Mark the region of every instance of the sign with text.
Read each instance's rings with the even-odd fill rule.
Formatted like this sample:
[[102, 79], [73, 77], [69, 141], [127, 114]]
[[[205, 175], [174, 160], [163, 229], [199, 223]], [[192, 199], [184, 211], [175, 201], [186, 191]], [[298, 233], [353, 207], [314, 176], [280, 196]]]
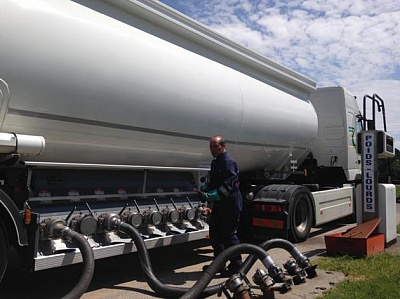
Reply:
[[364, 132], [362, 140], [363, 144], [363, 151], [362, 155], [363, 167], [363, 202], [364, 212], [368, 212], [375, 213], [375, 177], [375, 132]]

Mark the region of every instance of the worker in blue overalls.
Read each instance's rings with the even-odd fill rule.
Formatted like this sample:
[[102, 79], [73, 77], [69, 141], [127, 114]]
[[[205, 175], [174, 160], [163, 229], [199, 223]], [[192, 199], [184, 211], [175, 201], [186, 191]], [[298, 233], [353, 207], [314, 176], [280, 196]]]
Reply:
[[[236, 161], [232, 157], [227, 154], [226, 147], [226, 143], [223, 137], [219, 136], [215, 136], [210, 139], [210, 152], [214, 158], [212, 161], [209, 182], [203, 193], [207, 201], [212, 203], [212, 211], [210, 215], [209, 228], [210, 238], [214, 253], [214, 257], [218, 256], [222, 251], [229, 247], [240, 243], [237, 233], [243, 204], [241, 193], [239, 189], [239, 172]], [[227, 268], [221, 269], [221, 276], [229, 277], [236, 272], [242, 263], [241, 254], [230, 258], [230, 263]]]

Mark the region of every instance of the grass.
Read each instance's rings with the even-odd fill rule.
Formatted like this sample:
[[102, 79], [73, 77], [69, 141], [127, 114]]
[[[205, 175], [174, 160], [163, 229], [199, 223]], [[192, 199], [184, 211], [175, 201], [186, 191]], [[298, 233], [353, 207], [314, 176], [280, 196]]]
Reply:
[[338, 283], [336, 287], [326, 294], [320, 297], [324, 299], [353, 299], [376, 298], [385, 299], [400, 298], [400, 288], [399, 284], [400, 278], [400, 256], [383, 253], [375, 256], [361, 259], [357, 259], [346, 256], [344, 257], [325, 257], [317, 260], [318, 268], [329, 270], [342, 272], [348, 276], [348, 280]]
[[[348, 280], [338, 283], [336, 287], [320, 298], [323, 299], [353, 299], [376, 298], [385, 299], [400, 298], [400, 255], [392, 255], [387, 253], [383, 253], [375, 256], [361, 259], [356, 259], [348, 256], [340, 257], [329, 257], [319, 258], [316, 262], [318, 268], [341, 272], [348, 276]], [[396, 197], [400, 197], [400, 185], [396, 187]], [[400, 225], [397, 225], [397, 233], [400, 234]]]

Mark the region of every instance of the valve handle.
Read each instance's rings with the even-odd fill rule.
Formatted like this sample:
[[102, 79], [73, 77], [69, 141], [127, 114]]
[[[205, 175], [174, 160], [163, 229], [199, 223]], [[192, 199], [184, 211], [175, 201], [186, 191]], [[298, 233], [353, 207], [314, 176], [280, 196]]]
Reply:
[[89, 212], [90, 216], [92, 216], [95, 220], [99, 220], [98, 219], [95, 215], [95, 214], [87, 202], [85, 204]]
[[70, 218], [75, 211], [76, 210], [76, 206], [74, 206], [74, 207], [70, 213], [68, 215], [65, 220], [66, 224]]
[[135, 199], [133, 201], [136, 207], [138, 213], [141, 214], [140, 211], [140, 209]]
[[158, 211], [160, 211], [159, 205], [158, 204], [155, 198], [153, 200]]
[[94, 214], [92, 210], [87, 202], [85, 202], [85, 204], [88, 210], [90, 215], [93, 216]]
[[175, 209], [176, 211], [177, 209], [177, 208], [173, 199], [171, 197], [170, 199], [171, 201], [173, 206]]
[[193, 209], [193, 206], [189, 198], [187, 197], [186, 196], [187, 201], [192, 209]]
[[122, 215], [122, 214], [128, 205], [128, 203], [125, 204], [125, 205], [118, 214], [118, 215]]

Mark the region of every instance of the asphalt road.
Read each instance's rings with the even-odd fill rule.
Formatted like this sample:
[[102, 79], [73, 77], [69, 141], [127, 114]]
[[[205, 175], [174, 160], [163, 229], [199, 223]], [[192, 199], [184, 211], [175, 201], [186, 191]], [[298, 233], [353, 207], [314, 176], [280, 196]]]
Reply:
[[[92, 283], [81, 299], [90, 299], [161, 298], [148, 285], [142, 272], [137, 252], [132, 254], [96, 261], [96, 268]], [[167, 285], [180, 288], [184, 287], [189, 288], [202, 276], [202, 266], [208, 264], [212, 261], [212, 251], [206, 240], [193, 243], [188, 243], [150, 250], [150, 256], [154, 272], [161, 282]], [[0, 298], [10, 299], [21, 298], [37, 298], [50, 299], [61, 298], [72, 288], [80, 275], [81, 265], [76, 265], [29, 274], [17, 270], [15, 265], [11, 264], [0, 287]], [[330, 273], [317, 269], [318, 276], [313, 279], [307, 279], [306, 283], [294, 286], [292, 290], [285, 294], [276, 293], [276, 299], [283, 298], [289, 299], [294, 298], [315, 298], [333, 286], [345, 277], [340, 273]], [[317, 256], [326, 254], [324, 235], [341, 232], [356, 225], [351, 223], [344, 223], [339, 221], [322, 227], [313, 229], [311, 236], [306, 242], [296, 244], [296, 247], [313, 261]], [[268, 252], [276, 264], [283, 268], [283, 264], [290, 257], [287, 252], [279, 249], [273, 249]], [[210, 284], [226, 282], [225, 278], [215, 278]], [[397, 223], [400, 224], [400, 203], [397, 203]], [[258, 267], [263, 267], [258, 261], [249, 273], [251, 281], [252, 270]], [[400, 247], [399, 241], [392, 247]], [[222, 298], [215, 295], [211, 298]]]

